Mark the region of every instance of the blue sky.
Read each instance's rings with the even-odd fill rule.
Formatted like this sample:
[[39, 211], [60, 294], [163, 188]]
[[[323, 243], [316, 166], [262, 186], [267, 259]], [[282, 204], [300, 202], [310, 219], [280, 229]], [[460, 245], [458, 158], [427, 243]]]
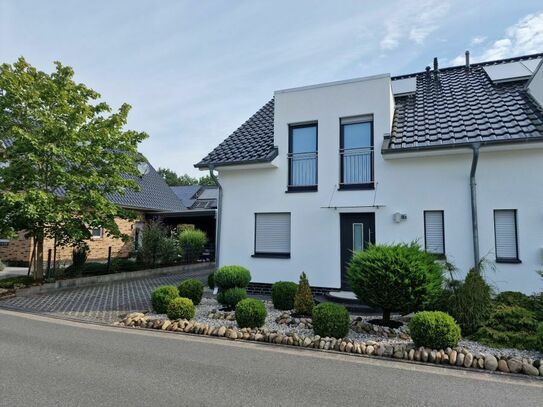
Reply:
[[273, 90], [388, 72], [392, 75], [420, 71], [437, 56], [441, 66], [461, 63], [464, 51], [469, 48], [475, 60], [487, 60], [543, 51], [543, 5], [540, 1], [449, 1], [445, 0], [359, 1], [168, 1], [132, 0], [120, 1], [46, 1], [0, 0], [0, 62], [13, 62], [21, 55], [40, 69], [51, 72], [55, 59], [75, 68], [77, 79], [101, 93], [104, 100], [116, 108], [126, 101], [133, 106], [129, 119], [129, 128], [146, 131], [151, 137], [140, 147], [155, 167], [169, 167], [181, 173], [202, 175], [192, 166], [273, 96]]

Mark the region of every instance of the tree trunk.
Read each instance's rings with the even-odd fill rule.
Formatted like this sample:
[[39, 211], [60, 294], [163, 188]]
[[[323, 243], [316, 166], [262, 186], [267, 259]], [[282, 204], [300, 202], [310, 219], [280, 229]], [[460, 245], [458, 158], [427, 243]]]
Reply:
[[43, 274], [44, 250], [43, 252], [44, 246], [44, 241], [43, 237], [38, 237], [40, 238], [36, 238], [36, 251], [34, 261], [35, 261], [34, 270], [34, 279], [37, 281], [43, 281]]
[[391, 311], [387, 309], [383, 309], [383, 316], [382, 318], [384, 322], [389, 322], [390, 320]]

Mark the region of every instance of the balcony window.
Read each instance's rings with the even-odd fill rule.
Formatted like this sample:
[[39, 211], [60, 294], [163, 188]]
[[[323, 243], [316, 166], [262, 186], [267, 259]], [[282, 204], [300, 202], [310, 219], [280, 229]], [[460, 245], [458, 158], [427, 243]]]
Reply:
[[373, 189], [374, 185], [373, 170], [373, 122], [371, 116], [363, 116], [359, 117], [341, 119], [340, 140], [340, 156], [341, 170], [340, 189]]
[[289, 167], [289, 179], [288, 192], [316, 191], [318, 179], [317, 174], [317, 154], [318, 149], [317, 144], [317, 123], [313, 124], [290, 126], [289, 131], [289, 151], [288, 155]]

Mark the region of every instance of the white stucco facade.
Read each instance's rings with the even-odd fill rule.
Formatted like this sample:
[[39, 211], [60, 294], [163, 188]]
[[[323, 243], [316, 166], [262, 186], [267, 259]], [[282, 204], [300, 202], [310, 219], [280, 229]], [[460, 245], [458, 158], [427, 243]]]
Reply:
[[[417, 239], [424, 246], [424, 210], [443, 210], [446, 258], [457, 266], [462, 277], [473, 264], [473, 250], [469, 176], [472, 158], [471, 149], [454, 149], [382, 156], [381, 147], [384, 136], [390, 133], [394, 107], [390, 76], [382, 75], [369, 78], [275, 92], [274, 139], [279, 155], [269, 164], [223, 167], [217, 167], [223, 191], [219, 265], [240, 264], [251, 270], [254, 282], [271, 283], [280, 280], [297, 281], [300, 273], [305, 271], [312, 286], [336, 288], [341, 287], [340, 234], [340, 213], [375, 213], [375, 243], [409, 242]], [[480, 253], [495, 265], [495, 271], [488, 270], [487, 278], [498, 290], [516, 290], [530, 293], [542, 290], [543, 282], [535, 272], [543, 267], [543, 144], [531, 143], [518, 146], [482, 147], [477, 172], [477, 189]], [[340, 175], [340, 118], [373, 114], [375, 190], [338, 190]], [[318, 191], [287, 193], [288, 177], [288, 147], [289, 125], [318, 122]], [[290, 258], [253, 258], [255, 241], [255, 213], [288, 211], [291, 215], [291, 241]], [[517, 213], [519, 264], [495, 263], [494, 213], [495, 209], [516, 209]], [[395, 213], [405, 214], [407, 218], [398, 223], [392, 218]]]

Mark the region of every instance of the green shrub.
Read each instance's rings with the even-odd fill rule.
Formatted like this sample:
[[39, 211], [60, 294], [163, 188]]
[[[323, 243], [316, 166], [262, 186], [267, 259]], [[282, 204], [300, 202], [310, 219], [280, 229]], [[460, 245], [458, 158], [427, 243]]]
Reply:
[[145, 266], [134, 261], [129, 259], [121, 258], [117, 258], [112, 260], [111, 265], [111, 271], [116, 273], [117, 272], [129, 272], [141, 270], [145, 268]]
[[0, 272], [2, 272], [5, 268], [5, 267], [4, 263], [0, 260]]
[[81, 272], [87, 260], [88, 256], [88, 247], [85, 245], [82, 245], [75, 247], [72, 252], [72, 265], [74, 266], [74, 270], [79, 273]]
[[461, 330], [452, 317], [446, 313], [439, 311], [423, 311], [415, 314], [408, 323], [410, 334], [414, 342], [418, 346], [428, 347], [432, 349], [444, 349], [448, 347], [455, 348], [461, 337]]
[[538, 346], [538, 323], [533, 312], [524, 308], [515, 305], [511, 306], [505, 305], [497, 305], [492, 312], [489, 319], [477, 331], [473, 336], [474, 339], [488, 346], [524, 349], [536, 349]]
[[237, 323], [240, 328], [258, 328], [264, 325], [265, 319], [267, 315], [266, 308], [263, 301], [255, 299], [247, 298], [238, 302], [235, 309], [235, 315]]
[[155, 267], [161, 264], [171, 264], [177, 260], [178, 252], [177, 244], [176, 240], [171, 238], [168, 230], [162, 222], [158, 221], [150, 221], [145, 224], [142, 235], [141, 241], [141, 245], [137, 253], [137, 261], [149, 267]]
[[189, 263], [197, 262], [201, 256], [206, 245], [208, 241], [206, 233], [200, 230], [196, 229], [185, 229], [180, 232], [178, 236], [179, 244], [179, 248], [180, 254], [185, 261]]
[[217, 297], [217, 301], [224, 306], [230, 309], [234, 309], [238, 303], [242, 300], [247, 298], [247, 293], [245, 288], [236, 287], [230, 288], [219, 292]]
[[473, 334], [488, 318], [492, 309], [492, 290], [483, 277], [481, 270], [477, 271], [474, 267], [468, 273], [464, 281], [458, 283], [450, 293], [445, 309], [459, 324], [465, 336]]
[[543, 352], [543, 323], [540, 323], [539, 326], [537, 333], [537, 342], [536, 349], [540, 351], [541, 352]]
[[497, 294], [494, 299], [494, 303], [497, 305], [518, 306], [531, 310], [533, 306], [533, 299], [530, 297], [520, 292], [510, 291], [504, 291]]
[[203, 284], [199, 281], [195, 279], [187, 279], [179, 284], [178, 289], [180, 297], [183, 297], [191, 299], [194, 305], [198, 305], [201, 301], [203, 294], [204, 289]]
[[245, 268], [241, 266], [237, 265], [227, 265], [229, 266], [224, 266], [217, 270], [214, 274], [214, 282], [217, 287], [222, 291], [231, 288], [237, 287], [242, 288], [246, 288], [249, 284], [251, 280], [251, 275], [249, 271]]
[[82, 271], [79, 271], [79, 273], [88, 274], [99, 275], [108, 273], [107, 267], [107, 263], [92, 262], [88, 262], [83, 266]]
[[306, 274], [302, 271], [294, 300], [294, 309], [296, 314], [308, 316], [312, 315], [312, 311], [315, 304], [314, 301], [313, 296]]
[[167, 286], [161, 286], [157, 288], [152, 292], [151, 299], [152, 306], [154, 311], [159, 314], [163, 314], [167, 312], [167, 307], [170, 302], [174, 299], [179, 297], [178, 289], [174, 286], [165, 285]]
[[29, 286], [34, 282], [33, 277], [29, 276], [18, 276], [14, 277], [10, 277], [6, 278], [0, 280], [0, 288], [7, 289], [11, 289], [18, 286]]
[[360, 302], [367, 305], [383, 309], [383, 321], [388, 322], [392, 311], [407, 313], [427, 308], [434, 303], [441, 293], [443, 280], [443, 268], [436, 260], [434, 256], [422, 250], [417, 243], [409, 244], [383, 245], [370, 245], [365, 251], [355, 252], [349, 265], [347, 273], [350, 284]]
[[175, 320], [176, 319], [185, 319], [189, 320], [194, 318], [196, 308], [191, 299], [183, 297], [178, 297], [171, 300], [167, 306], [166, 312], [169, 319]]
[[284, 281], [280, 281], [273, 284], [271, 293], [273, 304], [275, 309], [282, 310], [290, 310], [294, 308], [294, 299], [296, 295], [298, 289], [298, 285], [293, 282]]
[[332, 303], [322, 303], [313, 307], [312, 316], [312, 321], [315, 334], [325, 337], [343, 338], [348, 334], [351, 322], [349, 313], [345, 307], [341, 305]]
[[213, 272], [209, 274], [207, 279], [208, 285], [208, 286], [210, 289], [214, 289], [215, 288], [214, 273], [215, 272]]

